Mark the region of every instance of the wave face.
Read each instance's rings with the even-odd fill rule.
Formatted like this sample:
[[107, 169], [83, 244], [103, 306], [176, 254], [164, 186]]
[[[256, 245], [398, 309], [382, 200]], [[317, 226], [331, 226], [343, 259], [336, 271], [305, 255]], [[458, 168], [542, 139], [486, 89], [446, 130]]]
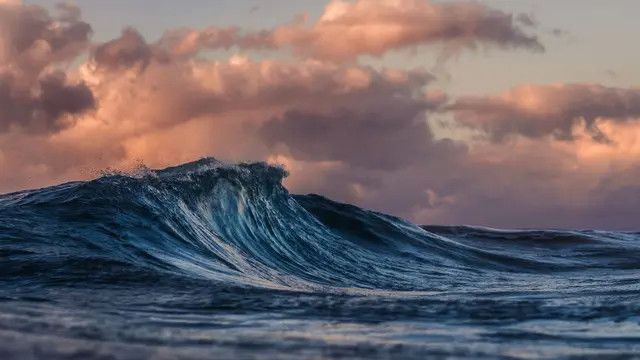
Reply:
[[229, 165], [208, 158], [190, 164], [132, 175], [116, 174], [96, 179], [0, 196], [0, 345], [0, 358], [46, 357], [187, 358], [231, 357], [265, 358], [379, 358], [439, 356], [468, 357], [535, 357], [627, 355], [640, 351], [639, 312], [640, 234], [627, 232], [534, 230], [518, 231], [459, 226], [418, 226], [398, 218], [340, 203], [315, 195], [292, 195], [280, 184], [287, 172], [262, 163]]

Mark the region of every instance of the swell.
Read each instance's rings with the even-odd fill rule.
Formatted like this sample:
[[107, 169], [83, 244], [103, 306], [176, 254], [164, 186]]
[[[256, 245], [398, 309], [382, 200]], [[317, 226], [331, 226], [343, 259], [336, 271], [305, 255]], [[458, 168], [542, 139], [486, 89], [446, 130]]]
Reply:
[[116, 174], [85, 182], [75, 182], [43, 189], [0, 195], [0, 254], [8, 266], [2, 281], [44, 281], [75, 284], [80, 280], [113, 283], [130, 281], [146, 283], [168, 278], [202, 279], [220, 284], [314, 291], [349, 289], [397, 291], [437, 291], [472, 283], [479, 278], [500, 277], [506, 274], [540, 274], [605, 269], [637, 269], [638, 234], [588, 231], [511, 231], [472, 227], [417, 226], [399, 218], [332, 201], [317, 195], [290, 195], [280, 182], [287, 175], [283, 169], [261, 163], [230, 165], [211, 159], [203, 159], [196, 162], [136, 175]]

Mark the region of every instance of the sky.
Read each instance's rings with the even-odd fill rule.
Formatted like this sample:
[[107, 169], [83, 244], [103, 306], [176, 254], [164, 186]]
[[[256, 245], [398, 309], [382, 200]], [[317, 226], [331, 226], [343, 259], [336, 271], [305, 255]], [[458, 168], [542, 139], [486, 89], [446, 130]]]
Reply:
[[464, 224], [511, 228], [565, 228], [639, 230], [637, 205], [640, 201], [640, 49], [637, 45], [639, 2], [633, 0], [485, 1], [386, 0], [156, 1], [90, 0], [74, 2], [0, 0], [0, 193], [95, 177], [102, 169], [131, 169], [142, 164], [157, 168], [211, 156], [230, 161], [264, 161], [285, 166], [291, 175], [284, 182], [291, 193], [316, 193], [427, 224]]

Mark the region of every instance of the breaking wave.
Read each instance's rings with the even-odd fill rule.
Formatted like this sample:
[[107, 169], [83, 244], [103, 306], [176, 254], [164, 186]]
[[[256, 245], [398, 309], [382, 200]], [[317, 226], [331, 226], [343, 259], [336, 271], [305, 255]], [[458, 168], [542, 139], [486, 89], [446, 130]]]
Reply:
[[[292, 195], [280, 184], [287, 172], [263, 163], [229, 165], [211, 158], [161, 170], [146, 170], [134, 175], [112, 173], [94, 180], [0, 195], [0, 344], [0, 358], [38, 357], [36, 349], [46, 358], [128, 357], [130, 353], [153, 358], [262, 358], [320, 358], [331, 357], [364, 358], [485, 357], [527, 355], [532, 357], [628, 355], [640, 352], [640, 329], [637, 324], [640, 265], [640, 234], [631, 232], [535, 230], [503, 230], [464, 226], [418, 226], [402, 219], [333, 201], [317, 195]], [[159, 345], [170, 345], [165, 355], [156, 352]]]

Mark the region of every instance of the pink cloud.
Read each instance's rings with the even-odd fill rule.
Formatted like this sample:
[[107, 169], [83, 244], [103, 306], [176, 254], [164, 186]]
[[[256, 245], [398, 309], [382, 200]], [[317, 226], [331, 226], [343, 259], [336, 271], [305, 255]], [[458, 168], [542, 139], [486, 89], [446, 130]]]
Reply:
[[289, 24], [258, 32], [244, 31], [237, 27], [210, 27], [201, 31], [185, 28], [166, 32], [157, 45], [176, 55], [192, 55], [204, 49], [228, 49], [234, 47], [242, 49], [272, 49], [291, 48], [297, 55], [338, 62], [353, 60], [362, 55], [380, 56], [390, 51], [425, 45], [443, 45], [447, 52], [456, 52], [463, 48], [474, 49], [483, 46], [493, 46], [503, 48], [520, 48], [542, 52], [544, 48], [535, 35], [526, 34], [521, 24], [531, 28], [535, 25], [529, 16], [521, 14], [516, 16], [475, 2], [434, 3], [428, 0], [333, 0], [326, 7], [319, 20], [309, 24], [306, 16], [298, 17]]
[[303, 21], [279, 27], [273, 31], [273, 42], [279, 46], [290, 46], [298, 53], [329, 60], [350, 60], [362, 55], [380, 56], [391, 50], [429, 44], [446, 44], [450, 49], [475, 48], [481, 45], [490, 45], [507, 48], [522, 48], [539, 51], [544, 49], [535, 36], [528, 35], [514, 22], [513, 15], [473, 2], [434, 3], [427, 0], [358, 0], [354, 1], [334, 0], [326, 8], [320, 19], [315, 23], [308, 25]]
[[70, 82], [66, 74], [56, 69], [56, 65], [72, 61], [86, 48], [91, 31], [91, 27], [80, 19], [79, 9], [70, 5], [59, 5], [57, 16], [52, 16], [41, 7], [13, 4], [0, 4], [0, 133], [16, 127], [24, 131], [42, 133], [59, 130], [72, 124], [75, 116], [94, 107], [94, 97], [83, 82]]
[[569, 140], [573, 138], [573, 133], [576, 126], [583, 124], [595, 140], [606, 141], [596, 124], [598, 119], [607, 119], [617, 121], [626, 121], [640, 118], [640, 89], [607, 87], [597, 84], [555, 84], [553, 85], [522, 85], [497, 96], [479, 97], [463, 97], [452, 104], [448, 109], [454, 112], [457, 121], [466, 126], [483, 130], [494, 139], [498, 140], [510, 135], [520, 135], [530, 137], [542, 137], [552, 135], [558, 138]]

